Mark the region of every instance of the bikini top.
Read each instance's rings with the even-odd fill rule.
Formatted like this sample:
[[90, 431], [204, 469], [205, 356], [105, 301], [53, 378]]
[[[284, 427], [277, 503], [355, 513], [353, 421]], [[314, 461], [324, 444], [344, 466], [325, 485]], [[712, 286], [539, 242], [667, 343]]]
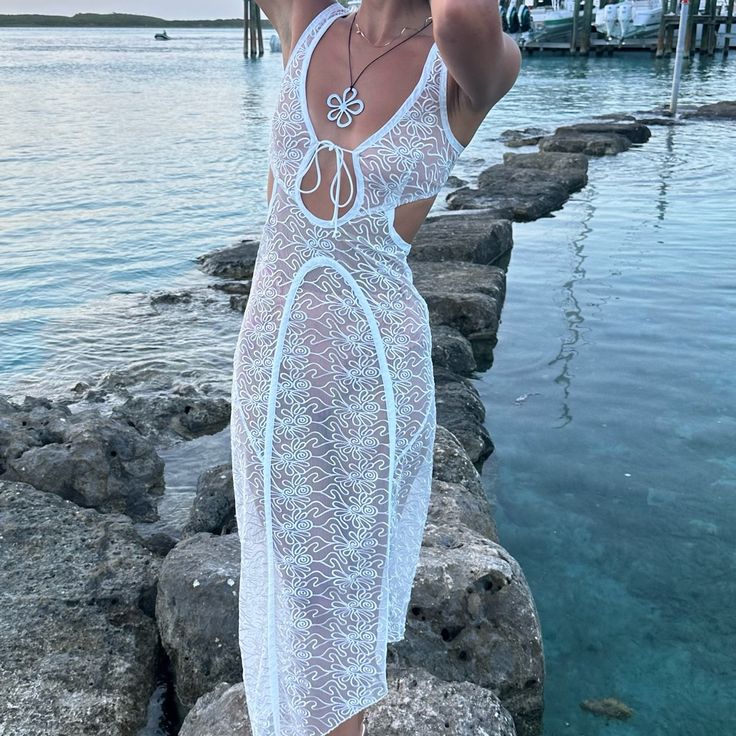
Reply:
[[[307, 108], [306, 78], [310, 60], [318, 41], [336, 19], [346, 14], [344, 6], [335, 2], [318, 13], [295, 43], [285, 69], [271, 129], [268, 154], [274, 178], [292, 197], [305, 216], [314, 223], [332, 227], [335, 236], [339, 226], [358, 216], [436, 195], [444, 184], [457, 159], [465, 147], [456, 139], [449, 126], [447, 106], [447, 68], [434, 42], [428, 54], [419, 81], [400, 107], [384, 125], [354, 149], [345, 148], [328, 139], [318, 139]], [[318, 218], [306, 208], [300, 195], [316, 189], [322, 180], [317, 158], [317, 183], [312, 190], [304, 190], [300, 184], [321, 150], [333, 151], [336, 161], [335, 173], [328, 189], [334, 212], [330, 220]], [[340, 190], [342, 178], [348, 179], [348, 197], [343, 200]], [[355, 178], [353, 182], [345, 157], [351, 157]], [[338, 211], [354, 199], [353, 205], [341, 217]]]

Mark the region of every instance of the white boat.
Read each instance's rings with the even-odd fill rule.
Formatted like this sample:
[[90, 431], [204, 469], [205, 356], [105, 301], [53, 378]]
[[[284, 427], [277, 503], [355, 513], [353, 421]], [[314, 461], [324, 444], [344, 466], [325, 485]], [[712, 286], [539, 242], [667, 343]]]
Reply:
[[[662, 12], [662, 0], [625, 0], [615, 3], [610, 3], [603, 8], [599, 8], [599, 0], [594, 0], [595, 14], [594, 24], [596, 31], [609, 40], [625, 41], [629, 39], [656, 41], [659, 31]], [[716, 48], [722, 48], [725, 40], [725, 28], [722, 23], [717, 31]], [[702, 34], [702, 25], [697, 24], [695, 43], [699, 45]], [[717, 15], [725, 14], [726, 10], [724, 4], [719, 4], [716, 10]], [[699, 14], [705, 14], [705, 0], [700, 0]], [[736, 33], [732, 33], [732, 44], [735, 40]]]
[[613, 37], [623, 40], [627, 39], [648, 37], [657, 35], [661, 21], [662, 9], [662, 0], [624, 0], [617, 4], [618, 26]]
[[595, 7], [594, 26], [597, 32], [609, 40], [620, 37], [620, 29], [618, 17], [618, 7], [617, 3], [608, 3], [605, 7], [601, 8], [596, 0]]
[[563, 0], [552, 0], [551, 5], [531, 7], [532, 28], [529, 34], [529, 40], [542, 41], [569, 40], [572, 30], [572, 20], [573, 14], [572, 3], [567, 3]]

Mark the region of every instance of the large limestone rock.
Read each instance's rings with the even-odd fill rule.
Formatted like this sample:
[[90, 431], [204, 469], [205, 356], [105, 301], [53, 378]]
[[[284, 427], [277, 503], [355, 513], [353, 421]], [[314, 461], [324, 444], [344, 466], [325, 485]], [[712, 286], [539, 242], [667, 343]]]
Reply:
[[504, 302], [506, 277], [505, 271], [499, 267], [468, 262], [427, 262], [416, 262], [412, 267], [414, 284], [426, 302], [429, 310], [430, 325], [433, 330], [440, 326], [453, 327], [470, 341], [478, 370], [486, 370], [492, 363], [492, 350], [496, 343], [501, 310]]
[[629, 149], [632, 145], [630, 139], [616, 133], [600, 133], [574, 132], [570, 131], [542, 137], [538, 144], [541, 151], [546, 152], [576, 153], [588, 156], [602, 156], [619, 154]]
[[155, 669], [159, 648], [153, 615], [158, 559], [143, 546], [128, 517], [81, 508], [54, 494], [40, 491], [25, 484], [0, 481], [0, 520], [2, 560], [2, 584], [0, 588], [0, 734], [14, 736], [136, 736], [145, 722], [148, 701], [155, 686]]
[[[442, 733], [451, 736], [516, 736], [513, 720], [492, 692], [468, 682], [443, 682], [422, 668], [403, 671], [389, 668], [387, 675], [388, 694], [367, 709], [365, 721], [367, 734], [371, 736], [435, 736]], [[179, 736], [222, 736], [226, 734], [241, 736], [252, 736], [242, 681], [235, 683], [221, 682], [211, 691], [200, 698], [183, 723]]]
[[150, 442], [128, 424], [109, 417], [104, 417], [94, 408], [74, 414], [65, 406], [43, 399], [27, 397], [21, 405], [0, 397], [0, 479], [25, 482], [42, 490], [53, 492], [82, 506], [95, 508], [103, 512], [124, 513], [137, 520], [152, 521], [158, 519], [156, 497], [164, 493], [163, 462]]
[[[506, 152], [503, 156], [503, 165], [520, 169], [539, 170], [549, 172], [560, 178], [570, 193], [578, 191], [588, 184], [588, 157], [582, 154], [548, 152], [526, 153], [522, 154], [518, 153]], [[492, 183], [492, 179], [488, 178], [483, 171], [478, 179], [481, 187]]]
[[564, 179], [554, 173], [538, 169], [532, 169], [496, 164], [483, 171], [478, 180], [478, 188], [463, 187], [448, 194], [446, 200], [449, 208], [453, 210], [465, 210], [482, 209], [495, 217], [518, 221], [529, 221], [537, 219], [563, 206], [569, 197], [570, 191]]
[[555, 131], [555, 135], [568, 135], [573, 136], [581, 134], [599, 135], [619, 135], [624, 137], [634, 144], [639, 144], [647, 142], [651, 136], [651, 132], [647, 126], [638, 122], [600, 122], [596, 123], [582, 122], [566, 126], [560, 126]]
[[642, 144], [650, 138], [651, 132], [647, 126], [639, 122], [632, 123], [622, 122], [600, 122], [598, 123], [579, 123], [571, 125], [558, 127], [552, 136], [543, 136], [539, 142], [539, 149], [544, 152], [560, 152], [584, 154], [588, 156], [600, 156], [617, 154], [626, 150], [634, 144]]
[[238, 598], [240, 565], [239, 540], [237, 534], [215, 535], [203, 532], [188, 538], [176, 545], [165, 558], [161, 569], [156, 606], [156, 618], [163, 645], [171, 661], [178, 704], [185, 711], [192, 707], [198, 698], [222, 680], [242, 680], [241, 660], [238, 639]]
[[426, 530], [412, 596], [405, 640], [390, 645], [402, 667], [423, 666], [442, 680], [469, 681], [493, 690], [513, 717], [519, 734], [529, 736], [541, 732], [544, 670], [542, 640], [538, 615], [528, 584], [518, 563], [503, 547], [470, 529], [431, 519]]
[[464, 261], [507, 268], [513, 243], [511, 221], [490, 217], [485, 211], [474, 211], [460, 216], [455, 212], [427, 217], [417, 233], [407, 259], [410, 264], [422, 261]]

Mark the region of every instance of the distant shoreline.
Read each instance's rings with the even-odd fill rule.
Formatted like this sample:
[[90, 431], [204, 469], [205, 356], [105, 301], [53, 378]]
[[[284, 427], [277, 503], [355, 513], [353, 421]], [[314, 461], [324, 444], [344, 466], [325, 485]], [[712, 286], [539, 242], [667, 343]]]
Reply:
[[[165, 28], [182, 27], [205, 28], [242, 28], [243, 20], [239, 18], [226, 19], [182, 20], [169, 20], [152, 16], [121, 13], [100, 14], [92, 13], [78, 13], [72, 16], [33, 14], [0, 14], [0, 27], [117, 27], [157, 27]], [[262, 17], [262, 25], [264, 29], [273, 29], [271, 23], [266, 19]]]

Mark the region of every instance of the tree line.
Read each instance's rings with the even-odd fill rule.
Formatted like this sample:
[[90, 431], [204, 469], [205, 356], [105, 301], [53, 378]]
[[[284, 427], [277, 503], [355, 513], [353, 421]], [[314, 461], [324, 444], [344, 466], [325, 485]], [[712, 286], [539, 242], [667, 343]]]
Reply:
[[[100, 14], [92, 13], [78, 13], [72, 16], [32, 14], [0, 14], [0, 26], [48, 26], [105, 27], [164, 27], [237, 28], [242, 27], [243, 20], [238, 18], [229, 19], [179, 20], [169, 20], [152, 16], [121, 13]], [[262, 18], [262, 24], [264, 28], [273, 28], [267, 19]]]

